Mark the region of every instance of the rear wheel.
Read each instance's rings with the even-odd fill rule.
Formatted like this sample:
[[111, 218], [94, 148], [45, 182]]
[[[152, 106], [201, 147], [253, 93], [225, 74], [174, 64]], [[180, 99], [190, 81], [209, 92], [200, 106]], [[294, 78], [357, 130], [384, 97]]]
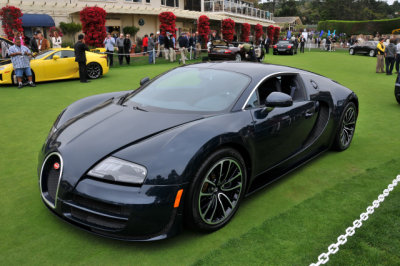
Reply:
[[334, 141], [334, 145], [333, 148], [340, 151], [346, 150], [350, 145], [353, 137], [354, 135], [357, 117], [357, 110], [355, 105], [353, 102], [349, 102], [344, 109], [343, 114], [342, 112], [339, 128]]
[[349, 51], [350, 56], [351, 55], [354, 55], [354, 49], [352, 47]]
[[242, 59], [240, 54], [238, 52], [235, 56], [235, 61], [237, 62], [241, 62], [241, 58]]
[[186, 212], [186, 217], [188, 224], [198, 230], [208, 232], [215, 231], [221, 228], [231, 220], [237, 210], [245, 192], [246, 184], [246, 170], [244, 161], [240, 154], [235, 150], [227, 148], [215, 152], [204, 162], [197, 173], [188, 193], [189, 197]]
[[99, 63], [92, 62], [87, 65], [87, 74], [90, 79], [95, 79], [99, 78], [102, 74], [102, 68]]
[[375, 55], [375, 51], [374, 50], [370, 50], [369, 55], [370, 57], [374, 57]]

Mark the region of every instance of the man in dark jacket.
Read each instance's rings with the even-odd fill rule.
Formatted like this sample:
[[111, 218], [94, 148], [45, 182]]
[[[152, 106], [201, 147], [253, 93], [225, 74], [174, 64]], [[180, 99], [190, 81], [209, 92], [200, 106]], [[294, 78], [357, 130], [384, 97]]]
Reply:
[[86, 60], [86, 56], [85, 52], [90, 50], [89, 49], [85, 43], [83, 34], [78, 35], [78, 41], [74, 46], [75, 58], [75, 62], [78, 62], [79, 68], [79, 70], [80, 82], [85, 83], [89, 82], [87, 79]]
[[264, 42], [264, 46], [267, 54], [269, 54], [269, 49], [271, 42], [271, 40], [267, 34], [266, 37], [266, 38]]
[[189, 40], [186, 34], [187, 33], [183, 33], [178, 39], [179, 47], [179, 49], [181, 57], [179, 61], [179, 63], [185, 64], [186, 56], [187, 49], [189, 46]]
[[125, 58], [128, 65], [130, 64], [130, 55], [132, 46], [132, 42], [130, 38], [130, 34], [126, 34], [125, 38], [123, 42]]
[[386, 74], [388, 75], [392, 75], [392, 73], [394, 65], [396, 53], [396, 47], [394, 43], [394, 39], [390, 39], [390, 43], [385, 48], [385, 56], [386, 70]]
[[37, 41], [38, 37], [38, 33], [41, 33], [37, 31], [33, 34], [35, 35], [30, 39], [30, 45], [29, 43], [32, 53], [38, 53], [39, 51]]

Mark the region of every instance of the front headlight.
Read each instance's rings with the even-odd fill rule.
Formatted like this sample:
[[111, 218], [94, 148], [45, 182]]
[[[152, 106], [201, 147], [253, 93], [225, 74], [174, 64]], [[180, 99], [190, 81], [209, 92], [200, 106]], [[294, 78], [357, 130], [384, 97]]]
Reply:
[[147, 169], [140, 165], [123, 160], [113, 157], [108, 157], [99, 163], [92, 169], [88, 173], [89, 177], [90, 176], [118, 182], [130, 183], [135, 184], [142, 184], [147, 174]]

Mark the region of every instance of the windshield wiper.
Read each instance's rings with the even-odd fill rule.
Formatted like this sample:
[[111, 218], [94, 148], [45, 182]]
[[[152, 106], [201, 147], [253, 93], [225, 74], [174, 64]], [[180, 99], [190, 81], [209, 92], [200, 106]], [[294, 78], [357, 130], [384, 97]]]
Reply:
[[122, 98], [119, 99], [117, 104], [123, 105], [122, 104], [128, 96], [130, 93], [130, 92], [126, 94], [120, 97]]
[[135, 110], [138, 110], [146, 112], [148, 112], [148, 111], [138, 106], [133, 106], [134, 111]]

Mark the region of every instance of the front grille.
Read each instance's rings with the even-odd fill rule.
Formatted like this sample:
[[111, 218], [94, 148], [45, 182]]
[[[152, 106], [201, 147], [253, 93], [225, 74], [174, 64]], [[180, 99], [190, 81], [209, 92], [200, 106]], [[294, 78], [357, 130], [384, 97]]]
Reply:
[[119, 205], [107, 203], [85, 197], [83, 197], [78, 195], [74, 195], [72, 201], [73, 199], [73, 202], [83, 207], [97, 211], [106, 213], [124, 216], [129, 216], [129, 210], [127, 207]]
[[46, 158], [42, 167], [41, 175], [40, 180], [40, 186], [43, 199], [45, 200], [47, 204], [54, 208], [56, 204], [56, 200], [58, 187], [62, 171], [62, 163], [61, 156], [57, 153], [52, 153]]
[[108, 229], [123, 229], [126, 225], [126, 220], [121, 220], [94, 214], [77, 208], [71, 207], [71, 216], [74, 218], [83, 222], [102, 227]]

